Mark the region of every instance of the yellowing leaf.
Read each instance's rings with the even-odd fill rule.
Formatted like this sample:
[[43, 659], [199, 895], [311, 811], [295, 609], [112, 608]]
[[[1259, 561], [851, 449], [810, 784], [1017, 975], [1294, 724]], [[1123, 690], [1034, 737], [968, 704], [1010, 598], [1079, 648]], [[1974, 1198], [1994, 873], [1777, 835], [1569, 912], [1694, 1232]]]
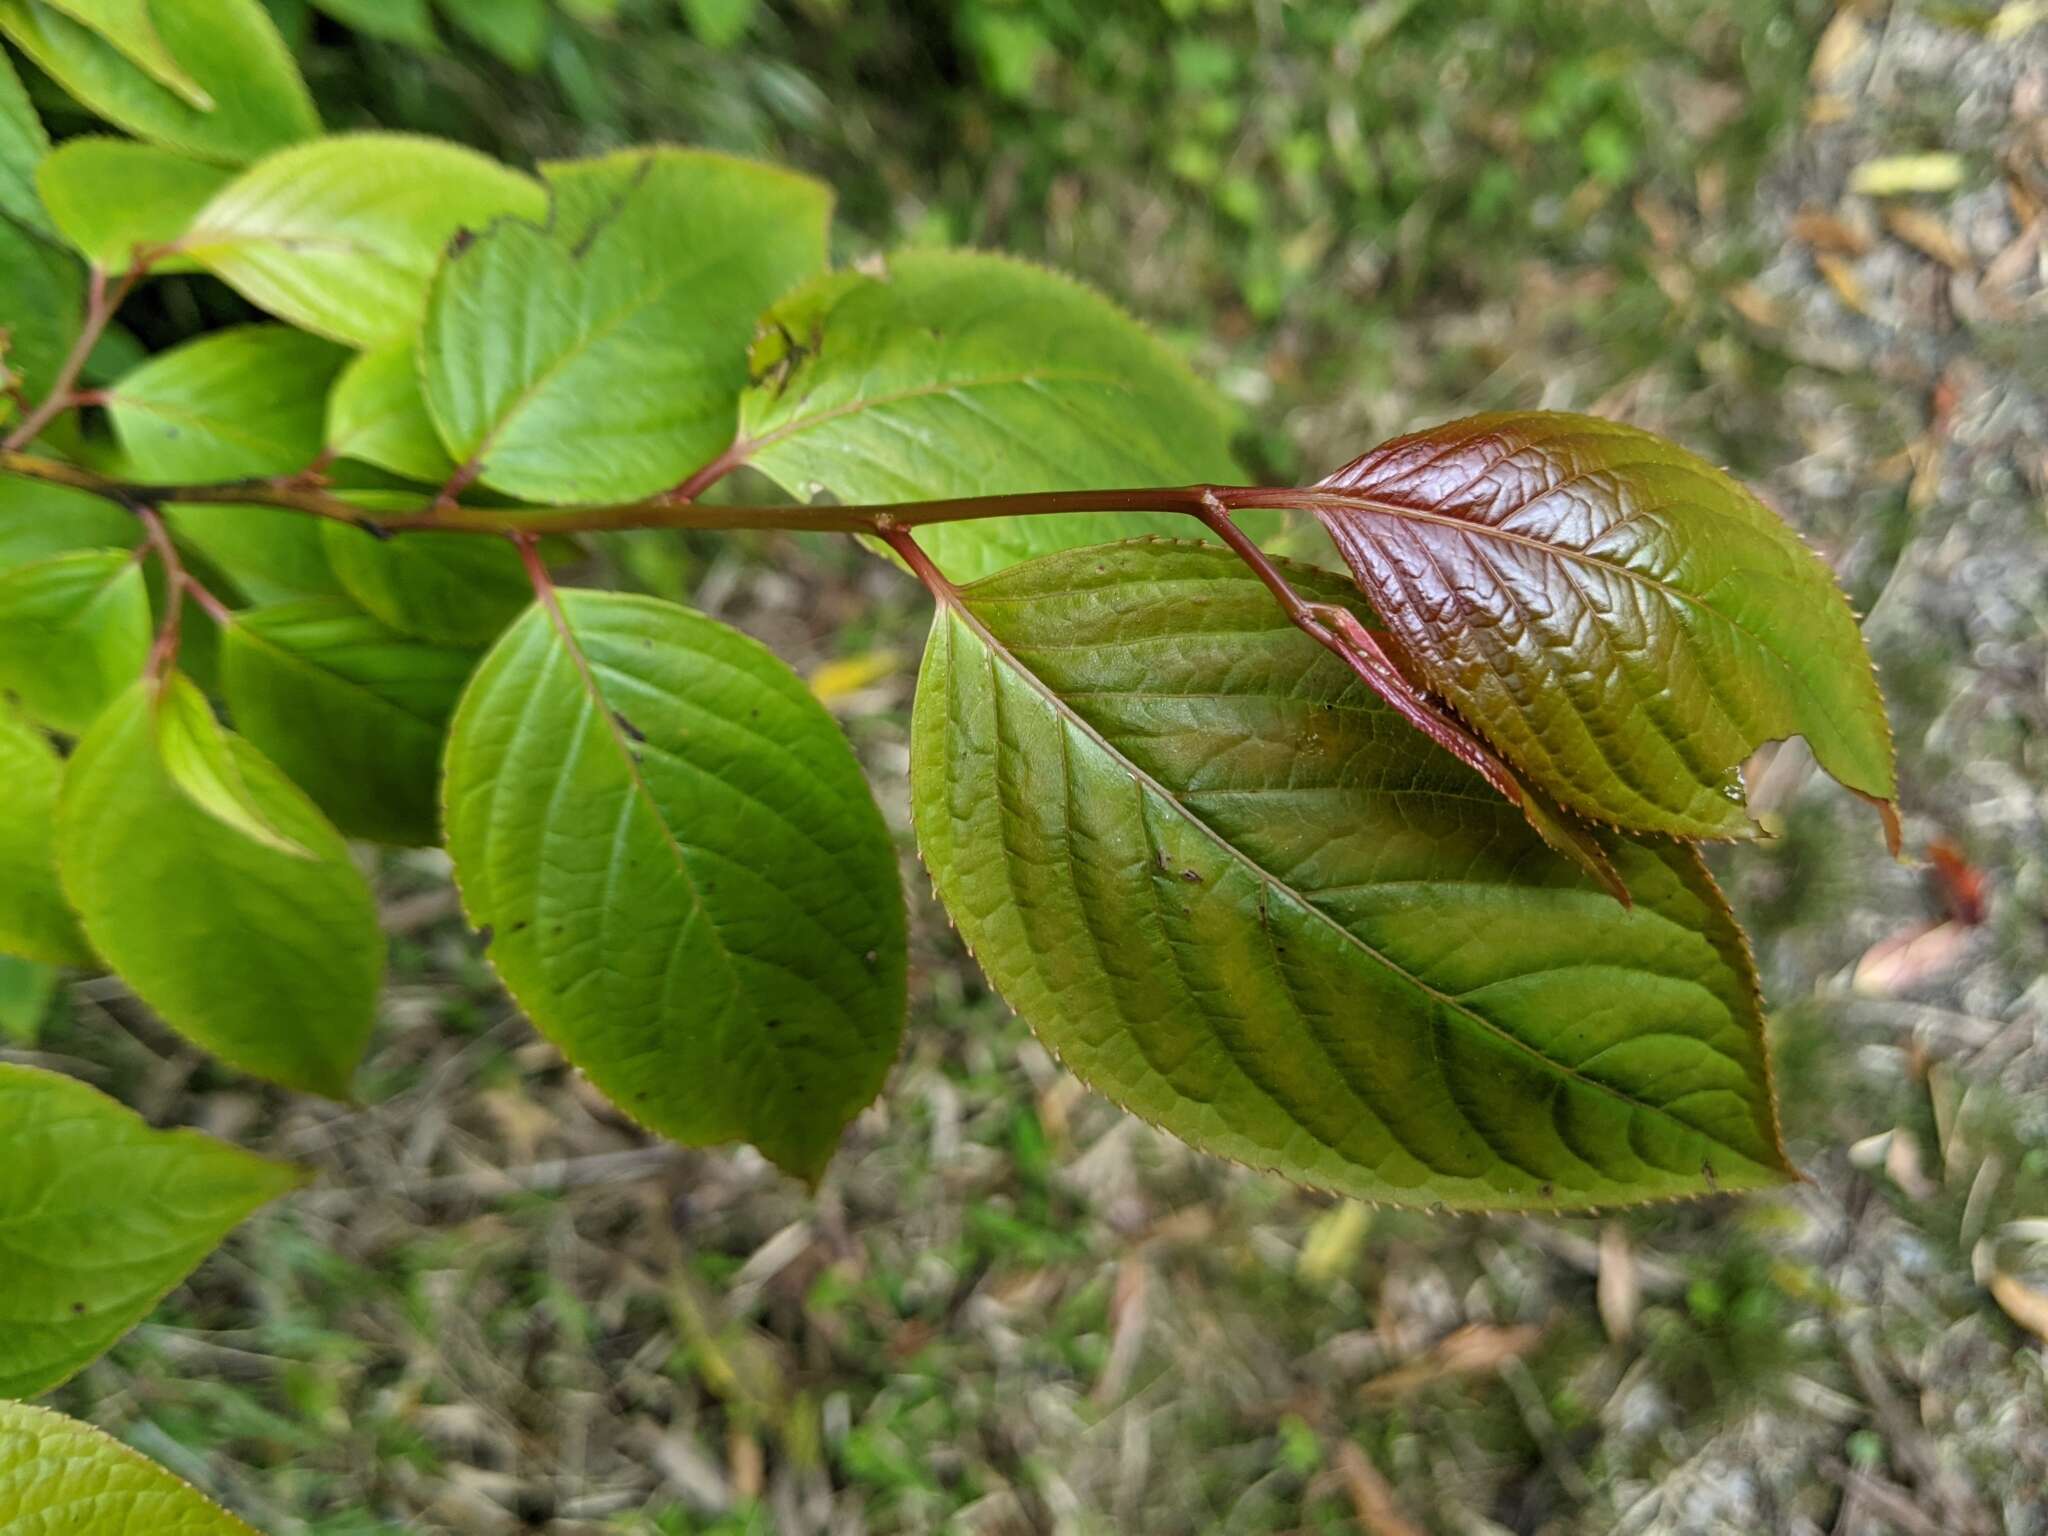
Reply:
[[1874, 158], [1858, 165], [1849, 176], [1849, 190], [1863, 195], [1882, 197], [1913, 193], [1939, 193], [1953, 190], [1962, 183], [1965, 164], [1960, 156], [1945, 151]]
[[173, 1475], [98, 1430], [51, 1411], [24, 1403], [0, 1403], [0, 1530], [27, 1536], [258, 1536], [254, 1529], [215, 1505]]
[[540, 218], [546, 201], [536, 182], [472, 150], [438, 140], [397, 134], [365, 133], [330, 136], [268, 156], [223, 189], [200, 211], [182, 243], [189, 255], [257, 305], [295, 325], [356, 347], [373, 348], [402, 343], [420, 328], [428, 285], [448, 243], [460, 230], [477, 231], [503, 215]]
[[898, 669], [901, 659], [895, 651], [875, 650], [821, 664], [810, 674], [809, 683], [812, 692], [820, 701], [829, 704], [870, 687], [893, 675]]

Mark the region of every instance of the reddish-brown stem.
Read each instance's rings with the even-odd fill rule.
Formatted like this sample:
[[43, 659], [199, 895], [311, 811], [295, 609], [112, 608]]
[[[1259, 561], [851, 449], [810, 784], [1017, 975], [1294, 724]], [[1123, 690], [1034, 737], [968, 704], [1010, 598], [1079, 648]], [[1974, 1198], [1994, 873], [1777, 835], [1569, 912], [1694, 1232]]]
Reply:
[[1234, 524], [1223, 494], [1205, 495], [1199, 518], [1256, 574], [1297, 627], [1331, 651], [1408, 723], [1485, 779], [1501, 795], [1522, 810], [1540, 836], [1595, 874], [1624, 906], [1631, 904], [1629, 893], [1604, 853], [1584, 830], [1532, 806], [1529, 792], [1499, 755], [1438, 706], [1400, 670], [1378, 638], [1348, 608], [1304, 601], [1266, 554]]
[[905, 562], [936, 602], [944, 604], [955, 600], [956, 590], [948, 579], [934, 565], [908, 529], [885, 520], [878, 523], [875, 531]]
[[182, 606], [180, 599], [184, 578], [182, 563], [158, 513], [152, 508], [140, 506], [135, 509], [144, 527], [148, 547], [154, 551], [164, 566], [166, 582], [165, 613], [145, 662], [144, 676], [154, 684], [159, 683], [171, 672], [180, 649]]
[[556, 608], [554, 582], [539, 554], [538, 540], [530, 535], [514, 535], [513, 541], [537, 600], [552, 611]]
[[41, 403], [22, 418], [0, 445], [11, 452], [34, 440], [57, 415], [81, 402], [75, 386], [80, 373], [111, 318], [145, 269], [139, 260], [110, 287], [105, 270], [94, 263], [90, 270], [88, 300], [81, 328]]
[[720, 454], [692, 473], [660, 498], [671, 505], [681, 505], [693, 502], [713, 485], [746, 462], [755, 444], [742, 437], [736, 439]]
[[160, 513], [153, 506], [139, 505], [134, 509], [145, 530], [147, 544], [164, 565], [167, 593], [167, 626], [175, 624], [179, 596], [188, 594], [216, 625], [225, 627], [235, 622], [233, 611], [185, 567]]

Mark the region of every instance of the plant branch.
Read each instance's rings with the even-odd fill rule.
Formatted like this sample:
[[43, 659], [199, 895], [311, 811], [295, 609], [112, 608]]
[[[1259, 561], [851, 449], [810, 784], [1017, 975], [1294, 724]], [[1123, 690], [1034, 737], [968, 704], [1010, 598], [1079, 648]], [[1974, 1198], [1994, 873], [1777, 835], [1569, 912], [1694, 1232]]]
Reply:
[[137, 505], [134, 509], [145, 530], [147, 548], [155, 553], [164, 566], [166, 585], [166, 613], [146, 670], [149, 676], [161, 676], [175, 660], [180, 641], [182, 596], [189, 595], [217, 626], [225, 627], [235, 622], [232, 610], [186, 569], [159, 511], [149, 505]]
[[1194, 516], [1214, 529], [1243, 556], [1250, 540], [1224, 534], [1216, 514], [1259, 508], [1323, 509], [1372, 508], [1380, 504], [1355, 492], [1318, 488], [1194, 485], [1023, 493], [899, 502], [838, 505], [707, 505], [685, 498], [725, 473], [718, 459], [676, 489], [634, 502], [548, 507], [460, 504], [423, 490], [420, 510], [396, 515], [375, 514], [305, 475], [194, 484], [128, 482], [64, 460], [0, 448], [0, 472], [69, 487], [129, 507], [183, 503], [260, 507], [301, 513], [351, 524], [381, 535], [416, 531], [460, 532], [512, 537], [657, 528], [723, 531], [776, 530], [881, 534], [887, 529], [996, 518], [1086, 512], [1151, 512]]
[[57, 415], [83, 400], [76, 388], [77, 379], [104, 330], [145, 269], [140, 260], [110, 286], [105, 269], [94, 263], [90, 270], [88, 300], [83, 322], [70, 350], [60, 366], [42, 402], [32, 410], [8, 433], [0, 447], [11, 451], [33, 441]]

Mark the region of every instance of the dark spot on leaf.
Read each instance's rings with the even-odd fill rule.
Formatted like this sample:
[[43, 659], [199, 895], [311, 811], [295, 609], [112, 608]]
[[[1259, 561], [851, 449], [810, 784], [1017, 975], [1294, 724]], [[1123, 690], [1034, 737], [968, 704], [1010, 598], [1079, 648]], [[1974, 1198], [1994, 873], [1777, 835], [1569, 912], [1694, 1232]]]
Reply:
[[1184, 881], [1195, 884], [1203, 884], [1203, 876], [1197, 871], [1193, 869], [1186, 869], [1181, 872], [1181, 877]]
[[71, 1306], [71, 1310], [74, 1315], [82, 1315], [86, 1310], [85, 1304], [81, 1301], [74, 1301]]
[[510, 925], [509, 932], [515, 933], [525, 930], [529, 925], [529, 920], [520, 920]]
[[354, 520], [355, 526], [381, 542], [390, 540], [393, 536], [392, 532], [381, 524], [367, 518], [359, 517]]
[[769, 1018], [764, 1021], [765, 1027], [771, 1031], [778, 1031], [782, 1026], [782, 1021], [776, 1018]]
[[487, 948], [493, 941], [495, 934], [495, 930], [492, 924], [487, 923], [480, 926], [478, 934], [483, 946]]
[[477, 236], [475, 231], [467, 227], [458, 227], [448, 244], [447, 255], [450, 260], [459, 259], [475, 243]]
[[632, 722], [623, 712], [614, 711], [614, 717], [621, 729], [636, 743], [644, 743], [647, 739], [645, 733]]
[[1547, 1181], [1539, 1186], [1539, 1195], [1546, 1200], [1554, 1197], [1554, 1185]]

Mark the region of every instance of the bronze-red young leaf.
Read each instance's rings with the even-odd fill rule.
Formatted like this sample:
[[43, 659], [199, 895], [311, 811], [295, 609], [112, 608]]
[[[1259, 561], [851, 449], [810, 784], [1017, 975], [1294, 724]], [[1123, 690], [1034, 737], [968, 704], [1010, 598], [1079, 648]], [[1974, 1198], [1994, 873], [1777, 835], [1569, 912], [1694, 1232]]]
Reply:
[[1635, 428], [1579, 414], [1528, 412], [1475, 416], [1385, 443], [1325, 479], [1303, 501], [1314, 510], [1426, 689], [1439, 695], [1536, 784], [1571, 810], [1633, 830], [1704, 839], [1752, 836], [1738, 766], [1761, 743], [1800, 734], [1835, 779], [1879, 805], [1897, 851], [1893, 755], [1881, 699], [1857, 622], [1826, 565], [1770, 510], [1732, 478], [1670, 442]]

